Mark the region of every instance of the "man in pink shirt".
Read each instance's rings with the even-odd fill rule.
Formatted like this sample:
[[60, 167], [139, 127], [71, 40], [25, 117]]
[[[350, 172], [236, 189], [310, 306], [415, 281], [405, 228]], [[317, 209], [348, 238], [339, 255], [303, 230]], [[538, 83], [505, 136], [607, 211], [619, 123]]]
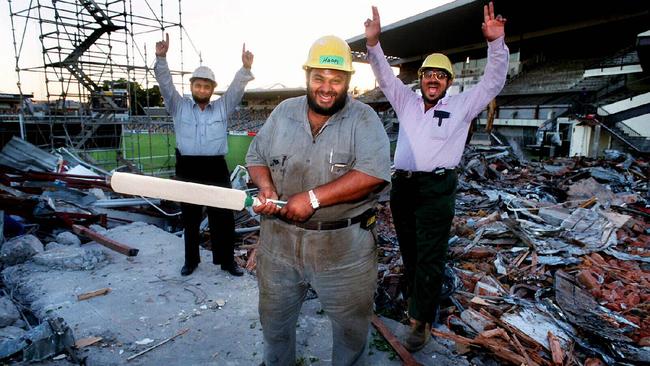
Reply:
[[392, 179], [391, 208], [407, 278], [409, 303], [408, 310], [411, 321], [411, 330], [405, 341], [406, 348], [414, 352], [424, 347], [430, 336], [430, 326], [436, 319], [450, 229], [454, 215], [457, 178], [455, 169], [460, 161], [471, 122], [502, 89], [505, 83], [508, 69], [509, 50], [504, 42], [505, 35], [504, 28], [506, 19], [494, 14], [494, 7], [491, 1], [484, 9], [483, 34], [488, 44], [488, 60], [481, 81], [471, 89], [456, 95], [445, 95], [455, 76], [450, 60], [443, 54], [435, 53], [428, 56], [418, 71], [421, 95], [412, 90], [393, 74], [379, 43], [381, 29], [379, 13], [376, 7], [372, 7], [373, 17], [365, 21], [365, 31], [367, 42], [368, 59], [381, 89], [397, 114], [399, 122], [399, 133], [394, 159], [396, 171]]

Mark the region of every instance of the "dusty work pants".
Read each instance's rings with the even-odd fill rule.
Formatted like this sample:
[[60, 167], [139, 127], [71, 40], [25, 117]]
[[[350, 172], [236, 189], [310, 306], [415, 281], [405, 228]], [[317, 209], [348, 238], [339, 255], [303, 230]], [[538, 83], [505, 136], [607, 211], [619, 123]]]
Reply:
[[[220, 186], [222, 187], [231, 188], [229, 171], [223, 156], [192, 156], [182, 155], [176, 150], [176, 178], [183, 181]], [[234, 231], [235, 227], [233, 211], [229, 210], [207, 207], [207, 211], [213, 257], [213, 263], [229, 265], [234, 261]], [[182, 222], [184, 229], [185, 255], [185, 263], [189, 265], [197, 265], [200, 261], [199, 243], [200, 239], [200, 226], [203, 216], [203, 206], [181, 203]]]
[[377, 256], [373, 232], [363, 229], [357, 224], [341, 229], [325, 231], [305, 230], [277, 219], [263, 218], [261, 226], [261, 241], [257, 253], [257, 271], [259, 290], [259, 310], [264, 338], [264, 361], [266, 366], [277, 366], [294, 365], [296, 361], [296, 325], [301, 306], [307, 293], [309, 283], [317, 293], [323, 309], [331, 321], [333, 342], [332, 355], [332, 365], [366, 365], [368, 343], [367, 338], [373, 310], [373, 299], [376, 286], [377, 270]]
[[398, 240], [407, 278], [409, 305], [408, 310], [409, 316], [423, 322], [431, 322], [435, 319], [442, 283], [450, 230], [455, 211], [455, 194], [458, 177], [454, 171], [449, 171], [443, 175], [425, 174], [416, 174], [410, 177], [397, 175], [393, 176], [390, 204]]

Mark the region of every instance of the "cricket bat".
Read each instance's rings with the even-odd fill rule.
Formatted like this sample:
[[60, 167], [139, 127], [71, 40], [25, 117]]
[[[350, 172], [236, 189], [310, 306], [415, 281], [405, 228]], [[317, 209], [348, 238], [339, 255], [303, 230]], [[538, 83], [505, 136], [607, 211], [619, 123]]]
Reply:
[[[262, 204], [256, 197], [252, 197], [244, 191], [240, 190], [208, 185], [127, 173], [115, 172], [110, 178], [111, 188], [118, 193], [154, 198], [234, 210], [241, 210], [247, 207], [254, 207]], [[282, 208], [286, 201], [269, 200]]]

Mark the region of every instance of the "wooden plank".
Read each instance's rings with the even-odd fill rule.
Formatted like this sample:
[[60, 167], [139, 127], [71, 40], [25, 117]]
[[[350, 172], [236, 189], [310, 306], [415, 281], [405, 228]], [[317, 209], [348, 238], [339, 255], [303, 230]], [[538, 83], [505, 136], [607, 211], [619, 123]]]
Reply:
[[391, 346], [402, 360], [405, 366], [417, 366], [421, 364], [416, 361], [413, 357], [411, 353], [407, 350], [404, 347], [399, 341], [385, 325], [377, 316], [373, 314], [372, 319], [372, 323], [379, 332], [386, 340]]
[[103, 296], [109, 293], [112, 290], [109, 288], [103, 288], [97, 290], [82, 294], [81, 294], [77, 296], [78, 301], [82, 301], [95, 297], [99, 296]]
[[559, 366], [563, 365], [563, 363], [565, 356], [561, 346], [559, 340], [550, 330], [547, 335], [551, 351], [553, 366]]
[[76, 234], [85, 236], [110, 249], [127, 256], [137, 256], [139, 249], [133, 248], [126, 245], [113, 240], [83, 226], [74, 224], [76, 225], [72, 225], [73, 230]]
[[89, 346], [98, 342], [102, 340], [104, 338], [100, 337], [87, 337], [77, 340], [75, 343], [75, 347], [78, 349]]

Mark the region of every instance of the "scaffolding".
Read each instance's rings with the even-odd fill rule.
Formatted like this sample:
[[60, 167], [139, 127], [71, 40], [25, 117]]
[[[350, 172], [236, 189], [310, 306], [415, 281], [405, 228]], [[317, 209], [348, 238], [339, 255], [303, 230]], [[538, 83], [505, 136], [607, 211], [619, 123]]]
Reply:
[[[158, 6], [152, 7], [148, 0], [115, 0], [102, 2], [91, 0], [21, 0], [8, 0], [19, 92], [23, 96], [21, 73], [38, 73], [44, 80], [47, 107], [44, 113], [38, 114], [33, 103], [23, 103], [18, 122], [21, 137], [40, 146], [49, 145], [52, 149], [63, 146], [71, 148], [100, 165], [116, 165], [132, 163], [139, 169], [151, 174], [166, 175], [174, 165], [173, 123], [168, 116], [136, 115], [138, 111], [148, 110], [158, 102], [149, 100], [149, 91], [155, 80], [152, 72], [153, 54], [148, 54], [146, 45], [160, 32], [160, 38], [171, 28], [178, 28], [181, 71], [172, 71], [172, 75], [180, 78], [181, 90], [184, 94], [184, 76], [190, 72], [183, 71], [183, 34], [199, 57], [200, 53], [196, 50], [182, 24], [182, 2], [178, 0], [177, 7], [171, 15], [165, 12], [165, 1], [161, 0]], [[41, 64], [36, 66], [22, 66], [28, 62], [24, 46], [37, 32], [42, 54]], [[153, 164], [154, 159], [160, 160], [159, 164]], [[177, 1], [167, 0], [169, 4]]]

